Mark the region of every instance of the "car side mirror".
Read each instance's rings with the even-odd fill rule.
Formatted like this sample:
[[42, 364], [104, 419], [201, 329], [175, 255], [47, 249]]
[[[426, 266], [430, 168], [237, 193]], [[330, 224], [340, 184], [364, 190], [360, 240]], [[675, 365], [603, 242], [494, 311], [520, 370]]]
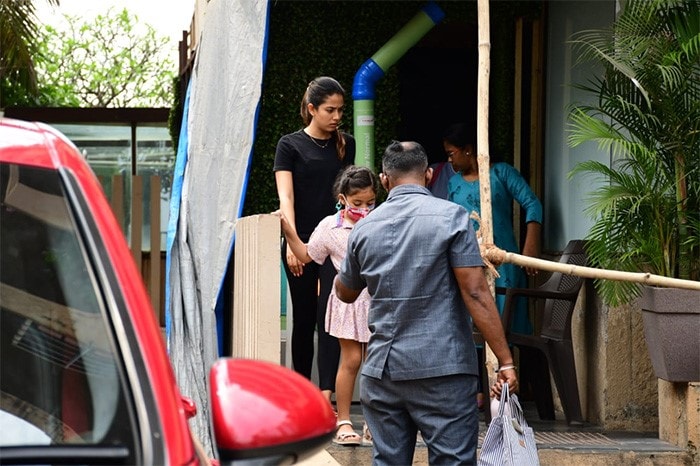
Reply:
[[336, 418], [331, 406], [317, 387], [308, 380], [294, 371], [273, 363], [257, 360], [221, 358], [212, 367], [210, 373], [211, 414], [217, 448], [221, 464], [244, 460], [263, 460], [264, 464], [292, 464], [312, 455], [328, 444], [335, 430]]

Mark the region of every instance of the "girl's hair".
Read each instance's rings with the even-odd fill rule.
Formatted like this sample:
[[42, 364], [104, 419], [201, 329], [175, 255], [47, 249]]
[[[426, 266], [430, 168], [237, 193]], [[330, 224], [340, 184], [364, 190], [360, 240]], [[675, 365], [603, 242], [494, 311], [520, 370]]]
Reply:
[[377, 176], [372, 170], [367, 167], [354, 165], [349, 165], [337, 175], [333, 188], [334, 199], [341, 194], [348, 196], [352, 195], [359, 191], [370, 187], [376, 194], [379, 186], [379, 181]]
[[[330, 96], [338, 94], [345, 98], [345, 91], [338, 81], [330, 77], [322, 76], [314, 79], [308, 85], [301, 102], [300, 114], [305, 125], [308, 126], [313, 118], [308, 109], [308, 104], [312, 104], [316, 108], [323, 104]], [[346, 142], [339, 129], [336, 129], [336, 143], [337, 155], [340, 160], [344, 159]]]

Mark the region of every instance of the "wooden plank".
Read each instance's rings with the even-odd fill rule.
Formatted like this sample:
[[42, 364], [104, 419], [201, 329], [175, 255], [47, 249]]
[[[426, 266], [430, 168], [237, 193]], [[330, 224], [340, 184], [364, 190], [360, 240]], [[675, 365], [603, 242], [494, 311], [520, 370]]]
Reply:
[[[523, 18], [521, 17], [516, 19], [515, 30], [515, 44], [514, 80], [513, 84], [514, 90], [513, 131], [513, 166], [520, 171], [522, 171], [522, 115], [523, 111], [522, 104], [522, 87], [523, 65], [523, 35], [524, 31]], [[513, 225], [515, 238], [520, 238], [520, 225], [521, 209], [513, 200]]]
[[543, 151], [543, 110], [544, 80], [543, 76], [544, 58], [544, 31], [541, 20], [535, 19], [532, 25], [532, 59], [531, 82], [531, 114], [530, 137], [530, 155], [529, 159], [530, 163], [530, 183], [531, 187], [537, 196], [542, 199], [544, 189], [542, 165]]
[[124, 177], [121, 175], [112, 175], [112, 184], [110, 204], [117, 221], [122, 229], [122, 231], [125, 231], [124, 218]]
[[[477, 4], [478, 20], [478, 69], [477, 92], [477, 161], [479, 168], [480, 200], [481, 224], [480, 229], [482, 241], [488, 244], [493, 242], [491, 191], [489, 170], [490, 164], [489, 139], [488, 134], [489, 106], [490, 46], [490, 17], [489, 0], [478, 0]], [[486, 366], [490, 386], [495, 380], [495, 370], [498, 366], [497, 358], [486, 342], [484, 343]], [[487, 279], [492, 295], [495, 295], [494, 278], [493, 274], [487, 273]]]
[[269, 214], [263, 214], [240, 218], [237, 222], [235, 230], [234, 285], [232, 331], [232, 356], [265, 360], [281, 363], [280, 292], [281, 283], [280, 272], [280, 224], [279, 217]]
[[132, 255], [139, 271], [143, 276], [142, 265], [142, 238], [143, 216], [143, 181], [140, 175], [132, 176], [131, 209], [131, 231], [130, 240]]
[[6, 107], [4, 111], [5, 117], [21, 119], [29, 121], [40, 121], [48, 123], [81, 123], [94, 124], [98, 122], [131, 124], [132, 122], [143, 123], [160, 123], [167, 124], [171, 108], [99, 108], [55, 107]]
[[150, 194], [149, 198], [150, 206], [150, 261], [149, 288], [152, 306], [159, 322], [161, 321], [160, 286], [161, 277], [160, 230], [160, 176], [150, 176]]
[[521, 17], [516, 19], [515, 30], [515, 42], [514, 46], [515, 50], [514, 75], [514, 80], [513, 84], [514, 90], [513, 129], [513, 158], [513, 164], [517, 169], [521, 170], [522, 119], [522, 85], [523, 63], [523, 18]]

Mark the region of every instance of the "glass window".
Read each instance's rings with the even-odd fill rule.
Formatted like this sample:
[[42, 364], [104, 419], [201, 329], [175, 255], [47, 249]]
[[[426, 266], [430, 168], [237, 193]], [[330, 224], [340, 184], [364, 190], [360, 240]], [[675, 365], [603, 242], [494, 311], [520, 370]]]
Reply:
[[175, 156], [168, 129], [164, 127], [152, 126], [138, 126], [136, 130], [136, 151], [137, 155], [136, 174], [142, 177], [143, 183], [143, 216], [142, 249], [150, 252], [151, 213], [152, 209], [150, 200], [152, 189], [157, 190], [159, 201], [157, 208], [158, 216], [156, 216], [160, 233], [160, 250], [165, 250], [170, 198], [170, 192], [172, 185], [172, 175], [175, 162]]
[[0, 166], [0, 320], [0, 352], [2, 358], [0, 380], [0, 446], [79, 445], [124, 446], [133, 452], [136, 428], [126, 398], [119, 357], [110, 332], [104, 298], [70, 209], [58, 173], [52, 170], [4, 164]]
[[[130, 124], [51, 124], [67, 136], [80, 150], [99, 179], [128, 240], [132, 242], [132, 202], [133, 175], [141, 175], [142, 189], [140, 199], [133, 199], [141, 209], [141, 243], [143, 251], [150, 251], [151, 207], [151, 182], [159, 183], [159, 194], [158, 219], [160, 235], [160, 250], [164, 251], [168, 222], [170, 193], [175, 156], [168, 128], [163, 124], [151, 124], [135, 125], [135, 141], [132, 141], [132, 130]], [[133, 145], [135, 145], [136, 161], [132, 163]]]
[[132, 155], [131, 126], [124, 124], [51, 124], [69, 138], [78, 148], [100, 180], [106, 195], [112, 205], [115, 215], [120, 223], [128, 241], [131, 241], [130, 229], [131, 221], [131, 193]]

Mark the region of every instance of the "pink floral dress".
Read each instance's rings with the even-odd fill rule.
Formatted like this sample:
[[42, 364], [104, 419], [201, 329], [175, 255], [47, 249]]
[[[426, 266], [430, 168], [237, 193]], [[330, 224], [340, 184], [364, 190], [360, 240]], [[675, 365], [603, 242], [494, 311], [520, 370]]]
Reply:
[[[364, 343], [368, 342], [370, 334], [368, 326], [368, 312], [370, 304], [370, 297], [366, 288], [362, 290], [356, 301], [352, 303], [345, 303], [337, 298], [334, 284], [328, 300], [326, 313], [325, 328], [330, 335], [340, 338], [358, 341]], [[308, 255], [317, 263], [322, 264], [329, 255], [337, 272], [346, 254], [347, 241], [353, 225], [340, 218], [339, 213], [323, 218], [312, 234], [307, 244]]]

